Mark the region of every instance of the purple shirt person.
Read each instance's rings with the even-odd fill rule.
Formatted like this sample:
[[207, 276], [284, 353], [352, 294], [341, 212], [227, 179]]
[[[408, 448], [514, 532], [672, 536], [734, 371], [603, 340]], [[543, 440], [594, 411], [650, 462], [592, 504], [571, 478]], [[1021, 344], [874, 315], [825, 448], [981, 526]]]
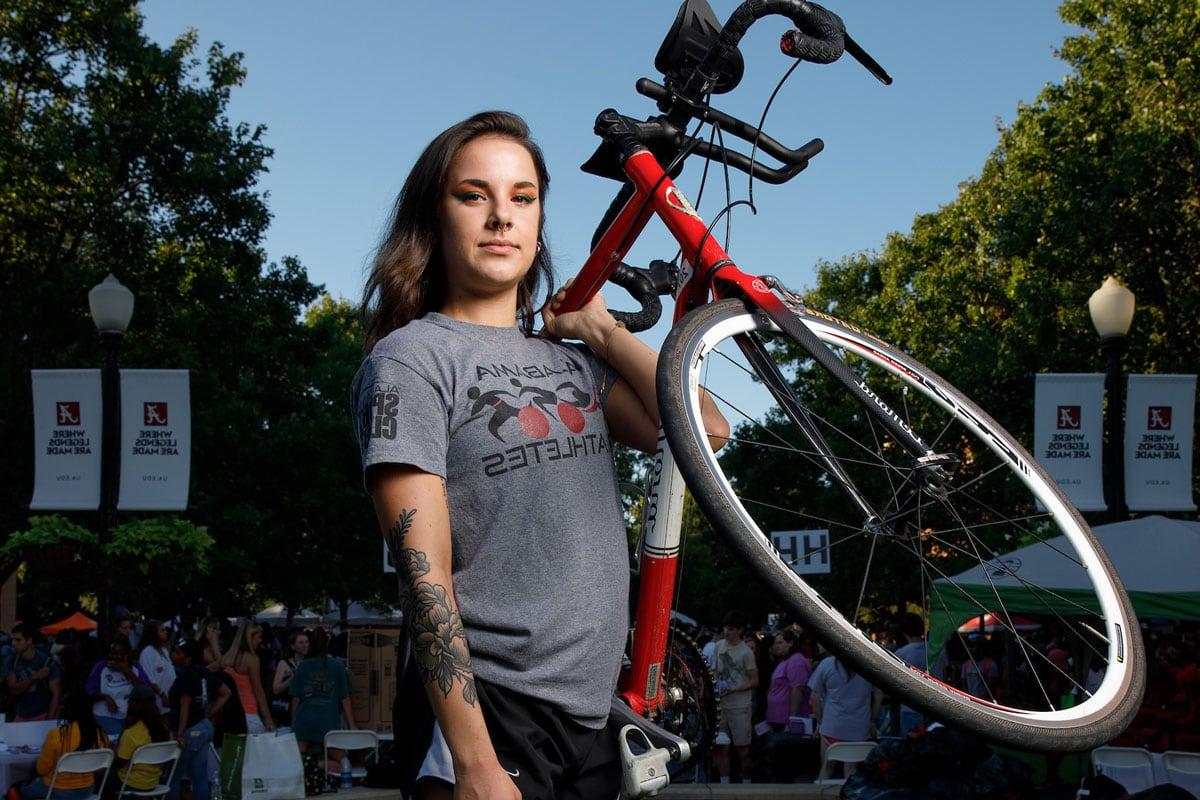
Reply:
[[812, 716], [812, 711], [807, 684], [812, 671], [810, 661], [797, 649], [798, 639], [793, 631], [785, 631], [776, 635], [772, 645], [772, 655], [781, 660], [773, 672], [768, 692], [765, 720], [778, 730], [783, 730], [791, 716]]

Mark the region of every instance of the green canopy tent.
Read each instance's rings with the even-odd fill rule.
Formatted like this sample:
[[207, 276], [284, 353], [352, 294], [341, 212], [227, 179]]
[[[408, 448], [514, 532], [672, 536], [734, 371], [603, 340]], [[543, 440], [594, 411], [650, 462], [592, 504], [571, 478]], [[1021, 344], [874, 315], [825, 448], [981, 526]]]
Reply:
[[[929, 650], [931, 659], [960, 625], [987, 612], [998, 610], [997, 593], [1008, 612], [1026, 614], [1059, 614], [1066, 618], [1079, 613], [1078, 605], [1094, 610], [1098, 607], [1084, 571], [1056, 550], [1066, 548], [1063, 536], [1018, 549], [952, 577], [934, 581], [930, 602]], [[1152, 516], [1095, 527], [1094, 531], [1124, 583], [1138, 617], [1200, 621], [1200, 522]], [[1025, 584], [1052, 591], [1057, 597], [1027, 588]]]

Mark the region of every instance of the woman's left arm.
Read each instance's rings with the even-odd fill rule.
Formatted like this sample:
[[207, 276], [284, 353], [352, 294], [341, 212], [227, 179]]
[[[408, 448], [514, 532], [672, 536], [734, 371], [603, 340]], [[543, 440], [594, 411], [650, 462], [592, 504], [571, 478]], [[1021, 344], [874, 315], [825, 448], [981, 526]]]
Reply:
[[[581, 339], [602, 359], [612, 366], [621, 378], [611, 388], [604, 406], [606, 419], [614, 438], [618, 441], [647, 453], [655, 453], [660, 422], [656, 389], [657, 353], [616, 321], [606, 307], [602, 296], [598, 293], [581, 310], [559, 316], [554, 312], [572, 282], [568, 281], [543, 311], [546, 334], [559, 338]], [[711, 447], [715, 450], [724, 445], [729, 435], [729, 425], [706, 392], [702, 401], [702, 411]]]

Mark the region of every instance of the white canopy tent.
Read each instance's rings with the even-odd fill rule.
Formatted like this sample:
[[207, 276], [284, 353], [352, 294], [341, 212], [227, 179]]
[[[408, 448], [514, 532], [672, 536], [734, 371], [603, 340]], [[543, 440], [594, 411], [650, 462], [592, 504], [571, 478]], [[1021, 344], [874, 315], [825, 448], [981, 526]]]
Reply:
[[[978, 565], [948, 579], [934, 581], [930, 609], [931, 615], [929, 641], [931, 649], [939, 649], [947, 637], [962, 623], [985, 612], [996, 610], [998, 592], [1007, 612], [1042, 614], [1054, 612], [1066, 616], [1079, 613], [1077, 604], [1095, 609], [1094, 595], [1083, 570], [1057, 550], [1071, 552], [1062, 536], [1024, 547], [1000, 556], [988, 565]], [[1151, 516], [1094, 527], [1094, 532], [1125, 585], [1138, 617], [1195, 620], [1200, 617], [1200, 522]], [[1055, 597], [1028, 587], [1053, 590]]]
[[[348, 626], [400, 626], [402, 622], [402, 613], [399, 609], [395, 609], [387, 606], [374, 606], [357, 603], [351, 603], [348, 608], [347, 621]], [[326, 625], [334, 625], [340, 622], [340, 612], [335, 604], [331, 604], [331, 610], [320, 618]]]
[[[288, 608], [281, 603], [276, 603], [266, 607], [253, 615], [254, 620], [261, 623], [268, 623], [272, 625], [286, 624]], [[308, 609], [300, 608], [293, 613], [292, 625], [300, 625], [315, 624], [321, 621], [320, 615]]]

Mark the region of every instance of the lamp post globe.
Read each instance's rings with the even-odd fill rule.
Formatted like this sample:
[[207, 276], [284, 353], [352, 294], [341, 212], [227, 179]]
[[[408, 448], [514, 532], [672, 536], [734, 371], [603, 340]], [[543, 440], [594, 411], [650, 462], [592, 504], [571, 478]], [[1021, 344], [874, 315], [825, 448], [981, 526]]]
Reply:
[[1122, 360], [1136, 305], [1135, 295], [1114, 276], [1108, 276], [1100, 288], [1089, 297], [1088, 306], [1093, 325], [1100, 337], [1101, 350], [1105, 358], [1105, 417], [1104, 470], [1105, 494], [1112, 521], [1128, 519], [1124, 499], [1124, 434], [1125, 398], [1122, 385]]
[[102, 400], [101, 471], [100, 515], [98, 536], [101, 564], [98, 592], [99, 618], [98, 638], [102, 643], [111, 632], [111, 619], [109, 573], [105, 563], [107, 546], [115, 515], [119, 488], [121, 427], [120, 422], [120, 377], [118, 355], [119, 347], [132, 317], [134, 306], [134, 294], [111, 274], [88, 292], [89, 309], [99, 335], [103, 356], [101, 375]]
[[91, 315], [98, 332], [102, 334], [109, 333], [124, 334], [128, 328], [134, 310], [134, 294], [111, 273], [88, 292], [88, 299]]
[[1088, 301], [1089, 312], [1094, 326], [1102, 340], [1114, 337], [1125, 338], [1131, 326], [1135, 308], [1135, 295], [1114, 276], [1108, 276], [1100, 288], [1093, 292]]

